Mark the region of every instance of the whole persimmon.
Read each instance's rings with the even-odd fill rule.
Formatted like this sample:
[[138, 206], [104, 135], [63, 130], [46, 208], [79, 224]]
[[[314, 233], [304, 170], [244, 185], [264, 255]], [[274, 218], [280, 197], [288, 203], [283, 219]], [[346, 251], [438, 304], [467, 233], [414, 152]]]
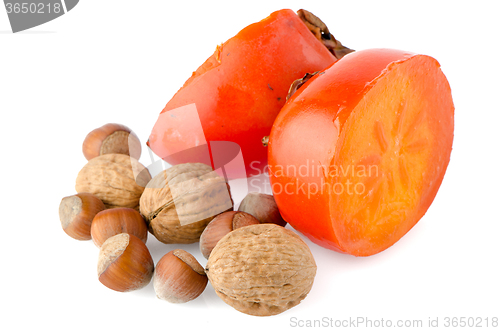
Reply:
[[437, 61], [431, 57], [392, 49], [370, 49], [352, 53], [315, 75], [293, 94], [276, 119], [269, 138], [269, 173], [275, 200], [284, 219], [292, 226], [318, 244], [334, 250], [357, 256], [369, 256], [383, 251], [398, 241], [422, 218], [435, 198], [450, 160], [454, 131], [454, 108], [450, 86]]

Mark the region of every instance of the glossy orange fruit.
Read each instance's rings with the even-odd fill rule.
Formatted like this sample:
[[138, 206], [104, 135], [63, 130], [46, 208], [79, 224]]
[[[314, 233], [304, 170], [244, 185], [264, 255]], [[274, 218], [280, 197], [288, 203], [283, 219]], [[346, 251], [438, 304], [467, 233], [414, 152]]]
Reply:
[[[275, 118], [285, 103], [288, 90], [293, 81], [307, 73], [323, 69], [337, 60], [292, 10], [284, 9], [273, 13], [268, 17], [243, 29], [236, 35], [218, 47], [214, 53], [200, 66], [166, 105], [153, 128], [148, 143], [153, 152], [171, 164], [190, 162], [198, 162], [207, 163], [206, 150], [193, 148], [211, 141], [231, 141], [240, 145], [248, 176], [261, 174], [267, 163], [267, 148], [262, 145], [261, 141], [264, 136], [268, 136]], [[174, 116], [162, 116], [167, 111], [195, 103], [203, 130], [199, 130], [199, 121], [186, 111]]]
[[305, 83], [289, 100], [275, 121], [269, 140], [269, 172], [274, 196], [284, 219], [296, 229], [320, 245], [338, 251], [358, 256], [369, 256], [385, 250], [396, 242], [414, 226], [426, 212], [437, 193], [448, 165], [452, 148], [454, 125], [454, 107], [449, 84], [437, 61], [431, 57], [391, 49], [370, 49], [349, 54]]

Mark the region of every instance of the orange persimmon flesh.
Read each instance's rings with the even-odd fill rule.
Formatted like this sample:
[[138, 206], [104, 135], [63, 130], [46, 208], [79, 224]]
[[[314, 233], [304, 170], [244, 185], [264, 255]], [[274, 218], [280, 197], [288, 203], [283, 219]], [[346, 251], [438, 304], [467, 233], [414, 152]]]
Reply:
[[276, 201], [284, 219], [296, 229], [324, 247], [356, 256], [369, 256], [387, 249], [408, 232], [424, 215], [434, 199], [443, 179], [451, 155], [454, 126], [454, 109], [450, 87], [436, 60], [428, 56], [411, 54], [407, 52], [384, 49], [371, 49], [348, 55], [308, 81], [288, 101], [274, 123], [269, 142], [269, 166], [271, 182]]

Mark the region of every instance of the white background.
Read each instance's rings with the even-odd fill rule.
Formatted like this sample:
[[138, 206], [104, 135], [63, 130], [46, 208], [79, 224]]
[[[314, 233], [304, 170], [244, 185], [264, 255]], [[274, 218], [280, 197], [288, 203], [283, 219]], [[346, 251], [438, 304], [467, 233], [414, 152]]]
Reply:
[[[496, 1], [246, 1], [98, 1], [82, 0], [72, 11], [60, 18], [22, 33], [12, 35], [5, 10], [0, 7], [0, 72], [2, 224], [1, 253], [1, 329], [32, 330], [174, 330], [192, 328], [227, 330], [270, 330], [297, 329], [294, 322], [327, 318], [346, 320], [362, 317], [374, 320], [422, 320], [425, 327], [429, 318], [438, 318], [442, 327], [446, 317], [500, 317], [500, 281], [499, 151], [499, 31]], [[221, 301], [209, 285], [201, 297], [187, 304], [176, 305], [156, 299], [152, 284], [137, 292], [117, 293], [98, 283], [96, 272], [97, 248], [90, 242], [79, 242], [67, 236], [60, 227], [58, 209], [61, 198], [73, 194], [76, 175], [86, 162], [81, 152], [82, 141], [89, 131], [108, 122], [117, 122], [130, 126], [144, 142], [164, 105], [191, 74], [220, 44], [248, 25], [283, 7], [297, 10], [303, 7], [321, 17], [340, 41], [356, 50], [375, 47], [397, 48], [433, 56], [439, 61], [451, 84], [456, 110], [456, 131], [451, 161], [440, 191], [428, 212], [404, 238], [388, 250], [372, 257], [357, 258], [329, 251], [307, 241], [316, 259], [318, 270], [312, 291], [300, 305], [274, 317], [253, 317], [238, 312]], [[205, 262], [196, 245], [163, 245], [150, 235], [148, 243], [155, 261], [173, 248], [183, 248], [194, 254], [204, 266]], [[142, 153], [141, 162], [150, 164], [148, 153]]]

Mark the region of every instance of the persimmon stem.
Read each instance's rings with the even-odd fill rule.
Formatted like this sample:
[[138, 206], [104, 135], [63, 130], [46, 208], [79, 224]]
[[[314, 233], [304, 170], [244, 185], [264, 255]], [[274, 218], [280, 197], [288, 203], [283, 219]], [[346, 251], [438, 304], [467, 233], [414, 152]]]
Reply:
[[353, 52], [355, 51], [344, 46], [329, 32], [328, 28], [324, 22], [316, 16], [310, 12], [301, 8], [297, 13], [299, 17], [309, 29], [316, 37], [320, 41], [324, 44], [324, 45], [337, 59], [341, 59], [341, 58], [349, 53]]

